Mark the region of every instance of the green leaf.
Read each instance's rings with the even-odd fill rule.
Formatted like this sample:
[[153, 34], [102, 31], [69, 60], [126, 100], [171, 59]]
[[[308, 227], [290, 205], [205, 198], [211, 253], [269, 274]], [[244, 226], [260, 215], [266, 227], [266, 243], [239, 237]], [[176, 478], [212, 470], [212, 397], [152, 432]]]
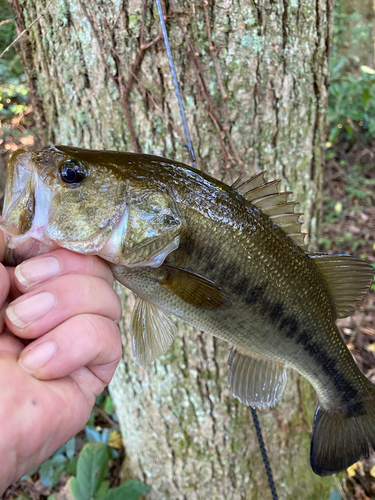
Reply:
[[105, 497], [104, 500], [138, 500], [142, 495], [150, 490], [150, 487], [138, 481], [134, 480], [128, 480], [122, 485], [116, 488], [111, 489]]
[[329, 500], [341, 500], [341, 497], [338, 491], [335, 489], [331, 494]]
[[336, 154], [337, 153], [333, 150], [327, 150], [325, 156], [325, 160], [328, 161], [334, 158], [335, 158]]
[[73, 437], [72, 439], [65, 444], [65, 453], [67, 457], [68, 458], [70, 459], [74, 457], [75, 451], [75, 438]]
[[103, 390], [103, 392], [99, 394], [96, 398], [95, 404], [101, 408], [102, 408], [102, 404], [104, 404], [105, 398], [105, 393]]
[[114, 404], [112, 398], [109, 396], [107, 396], [104, 403], [104, 411], [110, 415], [113, 415], [115, 411], [114, 408]]
[[101, 439], [102, 442], [106, 444], [108, 444], [110, 435], [110, 429], [106, 428], [104, 428], [102, 432]]
[[39, 473], [40, 479], [42, 483], [45, 487], [49, 487], [51, 485], [51, 481], [54, 470], [53, 464], [51, 459], [47, 460], [41, 465]]
[[103, 481], [101, 484], [99, 489], [95, 495], [95, 499], [98, 500], [102, 500], [107, 494], [108, 493], [110, 484], [109, 481]]
[[72, 457], [67, 463], [65, 467], [65, 472], [70, 476], [76, 475], [77, 467], [77, 457]]
[[53, 466], [59, 466], [66, 463], [67, 462], [67, 458], [66, 456], [62, 454], [57, 454], [59, 455], [53, 455], [51, 459]]
[[56, 467], [51, 475], [50, 484], [49, 486], [52, 487], [58, 482], [61, 476], [61, 475], [65, 470], [65, 465], [61, 465], [57, 467]]
[[70, 486], [73, 496], [75, 500], [91, 500], [95, 498], [95, 494], [99, 491], [108, 467], [108, 451], [107, 446], [103, 443], [90, 443], [84, 446], [78, 458], [77, 469], [77, 477], [72, 479]]
[[330, 141], [333, 145], [334, 144], [338, 137], [340, 133], [340, 130], [336, 124], [331, 130], [329, 137], [329, 143]]
[[91, 443], [97, 443], [101, 442], [101, 433], [94, 428], [90, 427], [91, 426], [86, 426], [85, 428], [85, 432], [87, 440]]
[[371, 95], [369, 90], [367, 89], [369, 88], [365, 88], [363, 91], [362, 96], [362, 102], [363, 106], [366, 111], [368, 110], [370, 103]]
[[345, 129], [349, 135], [353, 135], [354, 131], [352, 127], [349, 127], [351, 126], [347, 123], [344, 123], [344, 127]]

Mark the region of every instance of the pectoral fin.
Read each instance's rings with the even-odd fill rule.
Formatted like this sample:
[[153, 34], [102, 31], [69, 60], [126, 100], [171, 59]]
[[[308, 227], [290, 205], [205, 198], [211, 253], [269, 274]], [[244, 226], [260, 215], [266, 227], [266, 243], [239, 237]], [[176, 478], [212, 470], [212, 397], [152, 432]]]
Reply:
[[187, 270], [182, 269], [166, 264], [162, 266], [160, 279], [157, 280], [163, 287], [178, 296], [187, 303], [200, 308], [209, 309], [224, 309], [228, 307], [229, 301], [222, 289], [213, 282], [204, 277]]
[[284, 390], [287, 381], [285, 366], [268, 358], [235, 346], [233, 347], [228, 360], [229, 367], [228, 382], [234, 396], [242, 403], [253, 408], [264, 409], [275, 405]]
[[177, 328], [162, 309], [155, 305], [137, 296], [136, 302], [131, 319], [130, 331], [132, 338], [132, 346], [133, 358], [136, 363], [144, 368], [148, 366], [168, 349], [174, 340], [177, 333]]

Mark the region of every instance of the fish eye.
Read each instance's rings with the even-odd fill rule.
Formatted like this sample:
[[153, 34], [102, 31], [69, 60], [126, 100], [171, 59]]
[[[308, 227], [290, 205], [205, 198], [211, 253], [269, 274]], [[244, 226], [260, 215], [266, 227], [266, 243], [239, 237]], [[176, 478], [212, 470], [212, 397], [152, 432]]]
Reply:
[[61, 180], [66, 184], [78, 184], [87, 177], [87, 173], [85, 169], [82, 165], [71, 160], [68, 160], [60, 166], [59, 172]]

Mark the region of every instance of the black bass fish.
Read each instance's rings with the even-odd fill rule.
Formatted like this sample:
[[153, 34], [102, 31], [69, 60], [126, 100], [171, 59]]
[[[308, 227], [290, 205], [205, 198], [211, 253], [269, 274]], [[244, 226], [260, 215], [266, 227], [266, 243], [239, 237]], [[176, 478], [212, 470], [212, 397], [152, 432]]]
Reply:
[[337, 318], [349, 315], [359, 305], [374, 280], [372, 267], [364, 261], [348, 256], [308, 252], [300, 229], [299, 214], [294, 212], [295, 203], [286, 201], [290, 193], [278, 193], [278, 181], [264, 183], [263, 172], [244, 182], [240, 179], [229, 186], [187, 165], [151, 155], [87, 150], [57, 145], [32, 154], [20, 150], [12, 154], [8, 163], [8, 177], [1, 229], [7, 234], [8, 262], [14, 264], [52, 249], [63, 247], [80, 253], [97, 255], [108, 261], [116, 279], [135, 293], [137, 298], [131, 321], [134, 360], [144, 368], [166, 351], [176, 336], [176, 327], [168, 316], [174, 314], [196, 327], [227, 341], [233, 346], [229, 358], [229, 384], [234, 395], [244, 404], [265, 409], [278, 401], [286, 384], [285, 366], [291, 367], [309, 380], [319, 397], [312, 435], [310, 461], [314, 472], [323, 476], [341, 471], [362, 457], [369, 457], [369, 448], [375, 448], [375, 387], [359, 370], [343, 341], [335, 324]]

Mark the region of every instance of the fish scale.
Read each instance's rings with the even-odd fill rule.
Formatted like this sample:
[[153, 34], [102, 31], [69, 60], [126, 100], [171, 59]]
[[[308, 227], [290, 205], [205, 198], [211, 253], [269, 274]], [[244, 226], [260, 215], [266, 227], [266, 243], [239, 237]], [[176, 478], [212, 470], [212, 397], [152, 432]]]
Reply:
[[131, 321], [133, 355], [135, 362], [146, 367], [167, 350], [176, 336], [176, 327], [168, 316], [174, 314], [192, 325], [231, 343], [228, 382], [234, 396], [251, 407], [266, 408], [275, 404], [281, 396], [286, 382], [285, 366], [289, 366], [307, 378], [317, 392], [319, 401], [313, 428], [310, 459], [314, 472], [323, 476], [343, 470], [375, 447], [375, 388], [358, 369], [335, 324], [337, 318], [350, 314], [361, 301], [372, 283], [373, 270], [366, 262], [344, 255], [339, 256], [308, 252], [301, 229], [300, 214], [294, 212], [296, 203], [287, 201], [290, 193], [278, 193], [278, 181], [265, 182], [263, 172], [243, 182], [241, 177], [231, 187], [187, 165], [150, 155], [86, 150], [57, 145], [36, 153], [16, 152], [11, 155], [1, 228], [7, 236], [7, 260], [13, 264], [47, 251], [62, 247], [81, 253], [98, 255], [108, 262], [116, 279], [135, 293], [137, 298]]

